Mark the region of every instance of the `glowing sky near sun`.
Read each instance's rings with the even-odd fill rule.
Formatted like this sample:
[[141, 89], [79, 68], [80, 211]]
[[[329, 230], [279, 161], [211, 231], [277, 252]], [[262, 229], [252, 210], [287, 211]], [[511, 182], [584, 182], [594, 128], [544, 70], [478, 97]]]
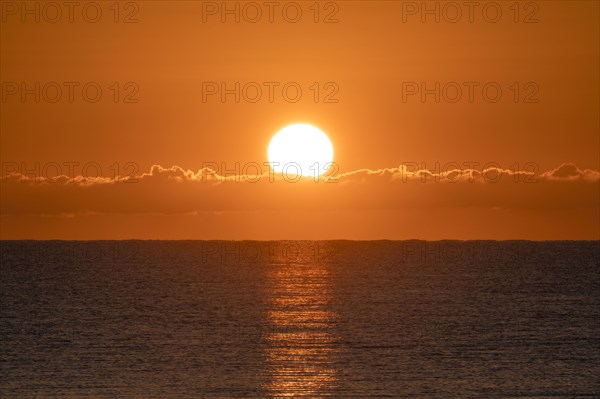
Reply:
[[[2, 173], [1, 238], [428, 238], [599, 238], [599, 133], [600, 5], [590, 1], [522, 2], [484, 2], [471, 10], [457, 2], [461, 16], [446, 2], [429, 2], [424, 10], [420, 2], [359, 1], [282, 3], [270, 12], [245, 2], [227, 2], [230, 12], [222, 10], [222, 2], [152, 1], [113, 4], [98, 2], [101, 11], [96, 22], [93, 5], [75, 8], [71, 22], [66, 9], [54, 23], [51, 5], [23, 14], [21, 2], [3, 2], [0, 40], [2, 88], [0, 116]], [[323, 176], [335, 175], [337, 179], [314, 182], [309, 186], [269, 178], [269, 158], [291, 159], [286, 150], [304, 154], [302, 162], [334, 163]], [[299, 123], [312, 125], [325, 133], [329, 142], [289, 141], [270, 155], [269, 143], [281, 129]], [[54, 175], [67, 176], [52, 184]]]

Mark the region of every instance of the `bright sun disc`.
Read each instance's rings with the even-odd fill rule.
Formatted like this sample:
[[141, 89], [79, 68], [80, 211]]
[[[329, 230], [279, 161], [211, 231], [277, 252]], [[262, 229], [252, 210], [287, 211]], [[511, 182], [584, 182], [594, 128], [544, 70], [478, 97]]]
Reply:
[[316, 127], [306, 124], [295, 124], [286, 127], [279, 131], [271, 140], [268, 149], [268, 158], [274, 171], [279, 173], [283, 172], [288, 175], [314, 176], [318, 176], [324, 173], [330, 167], [333, 160], [333, 146], [326, 134]]

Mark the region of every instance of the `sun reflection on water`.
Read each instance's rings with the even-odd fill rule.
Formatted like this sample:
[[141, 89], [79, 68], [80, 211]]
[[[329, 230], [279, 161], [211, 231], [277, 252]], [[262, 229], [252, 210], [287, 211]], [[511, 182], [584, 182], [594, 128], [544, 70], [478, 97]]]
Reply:
[[267, 337], [267, 362], [270, 372], [271, 381], [267, 389], [274, 397], [308, 397], [315, 398], [331, 396], [336, 386], [337, 372], [335, 364], [337, 341], [334, 330], [337, 316], [332, 306], [331, 276], [326, 264], [309, 263], [307, 264], [289, 264], [277, 265], [270, 271], [271, 287], [270, 307], [267, 315], [271, 333]]

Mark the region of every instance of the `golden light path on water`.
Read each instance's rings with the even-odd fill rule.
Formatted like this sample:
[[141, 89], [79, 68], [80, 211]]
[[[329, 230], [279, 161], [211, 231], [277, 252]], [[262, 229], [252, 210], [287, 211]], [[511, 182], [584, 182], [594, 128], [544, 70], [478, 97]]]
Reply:
[[337, 384], [337, 370], [335, 366], [336, 345], [337, 341], [334, 332], [337, 316], [332, 306], [331, 276], [326, 264], [310, 263], [291, 263], [274, 266], [270, 271], [272, 286], [269, 311], [267, 317], [272, 329], [267, 337], [267, 349], [266, 358], [270, 373], [271, 381], [267, 389], [274, 397], [308, 397], [315, 398], [331, 396]]

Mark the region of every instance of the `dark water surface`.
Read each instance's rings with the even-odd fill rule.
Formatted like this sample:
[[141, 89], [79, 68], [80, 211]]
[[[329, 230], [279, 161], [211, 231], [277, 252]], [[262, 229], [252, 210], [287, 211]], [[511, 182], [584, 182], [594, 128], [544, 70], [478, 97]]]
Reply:
[[600, 397], [600, 242], [385, 241], [365, 242], [336, 241], [300, 242], [102, 241], [1, 241], [0, 296], [1, 302], [0, 398], [179, 398], [282, 397], [549, 398]]

